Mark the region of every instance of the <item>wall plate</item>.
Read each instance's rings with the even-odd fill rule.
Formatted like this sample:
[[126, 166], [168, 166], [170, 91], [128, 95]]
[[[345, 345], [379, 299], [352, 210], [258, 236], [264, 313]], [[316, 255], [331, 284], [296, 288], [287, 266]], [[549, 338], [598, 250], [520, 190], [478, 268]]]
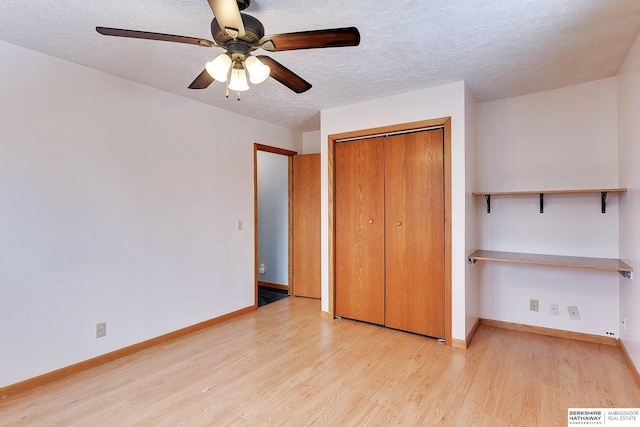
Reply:
[[96, 338], [98, 338], [106, 336], [106, 322], [101, 322], [96, 324]]
[[567, 307], [569, 314], [569, 318], [575, 320], [580, 319], [580, 315], [577, 306], [569, 306]]

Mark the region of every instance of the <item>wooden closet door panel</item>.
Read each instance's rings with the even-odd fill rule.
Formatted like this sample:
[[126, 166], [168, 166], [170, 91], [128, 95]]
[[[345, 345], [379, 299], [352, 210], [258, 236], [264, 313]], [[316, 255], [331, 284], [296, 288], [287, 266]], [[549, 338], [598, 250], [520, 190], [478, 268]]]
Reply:
[[317, 298], [321, 298], [321, 269], [320, 265], [321, 249], [320, 228], [321, 230], [320, 211], [320, 154], [292, 155], [292, 231], [293, 237], [292, 248], [293, 270], [293, 295], [298, 296]]
[[334, 312], [338, 316], [384, 325], [384, 147], [382, 137], [364, 140], [340, 143], [335, 146], [335, 297], [336, 307]]
[[385, 192], [386, 218], [386, 326], [435, 337], [444, 337], [445, 331], [444, 258], [445, 254], [443, 140], [442, 129], [388, 137], [385, 146], [385, 169], [386, 187]]

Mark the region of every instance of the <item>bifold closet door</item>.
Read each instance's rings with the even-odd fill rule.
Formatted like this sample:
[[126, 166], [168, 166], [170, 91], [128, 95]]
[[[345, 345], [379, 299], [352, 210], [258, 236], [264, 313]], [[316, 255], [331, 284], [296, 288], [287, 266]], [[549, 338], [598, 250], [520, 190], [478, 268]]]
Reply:
[[335, 312], [337, 316], [379, 324], [384, 324], [384, 179], [384, 137], [340, 143], [335, 145], [335, 302]]
[[385, 141], [385, 194], [386, 228], [385, 246], [386, 258], [386, 313], [385, 324], [389, 327], [435, 337], [443, 338], [445, 333], [444, 269], [445, 265], [443, 131], [439, 129], [391, 136]]

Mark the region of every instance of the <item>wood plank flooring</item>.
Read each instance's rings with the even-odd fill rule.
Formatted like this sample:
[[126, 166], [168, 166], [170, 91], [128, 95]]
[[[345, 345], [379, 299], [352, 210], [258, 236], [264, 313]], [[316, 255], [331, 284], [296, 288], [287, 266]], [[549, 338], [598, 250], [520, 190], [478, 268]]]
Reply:
[[266, 425], [296, 426], [311, 425], [347, 426], [390, 425], [415, 426], [566, 426], [568, 407], [640, 407], [640, 392], [618, 348], [481, 326], [467, 351], [445, 346], [432, 339], [359, 322], [321, 318], [319, 300], [290, 297], [218, 325], [18, 395], [0, 400], [0, 426], [243, 426]]

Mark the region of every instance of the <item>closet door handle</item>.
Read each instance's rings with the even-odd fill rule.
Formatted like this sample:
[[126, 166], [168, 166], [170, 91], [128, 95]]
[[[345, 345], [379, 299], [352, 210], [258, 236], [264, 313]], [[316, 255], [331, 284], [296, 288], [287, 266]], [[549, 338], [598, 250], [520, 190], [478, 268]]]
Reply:
[[397, 226], [401, 226], [401, 222], [399, 221], [397, 221], [396, 224]]
[[371, 219], [370, 218], [368, 222], [370, 223], [368, 224], [373, 224], [373, 220]]

